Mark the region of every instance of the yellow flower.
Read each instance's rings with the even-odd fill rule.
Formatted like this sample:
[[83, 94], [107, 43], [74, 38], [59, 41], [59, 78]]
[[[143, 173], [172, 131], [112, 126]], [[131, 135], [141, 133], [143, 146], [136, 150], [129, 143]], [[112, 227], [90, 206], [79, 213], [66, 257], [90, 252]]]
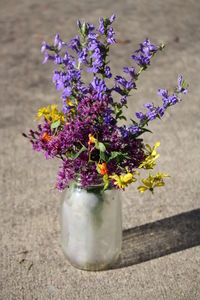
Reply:
[[61, 110], [60, 113], [57, 108], [57, 105], [51, 105], [51, 111], [50, 116], [52, 119], [52, 123], [56, 122], [56, 121], [60, 120], [61, 124], [64, 124], [65, 123], [65, 119], [64, 114]]
[[171, 177], [167, 174], [160, 173], [156, 173], [156, 176], [150, 175], [146, 179], [142, 179], [142, 182], [144, 185], [138, 187], [138, 189], [141, 193], [147, 190], [150, 190], [153, 194], [154, 192], [154, 188], [157, 187], [161, 187], [165, 185], [164, 181], [163, 180], [164, 177]]
[[111, 176], [109, 176], [110, 179], [114, 179], [114, 185], [116, 185], [120, 188], [124, 189], [126, 187], [131, 183], [136, 181], [136, 178], [133, 176], [136, 174], [138, 174], [138, 172], [134, 172], [133, 174], [129, 172], [127, 174], [123, 175], [119, 175], [115, 174]]
[[71, 102], [68, 98], [66, 101], [66, 102], [68, 106], [74, 106], [72, 102], [72, 100]]
[[60, 116], [57, 109], [57, 105], [51, 105], [51, 111], [50, 116], [52, 120], [52, 124], [53, 123], [57, 121], [60, 120]]
[[153, 146], [152, 150], [151, 148], [148, 144], [146, 145], [147, 155], [148, 155], [145, 159], [139, 166], [139, 168], [149, 169], [153, 169], [154, 165], [155, 167], [156, 162], [155, 162], [156, 160], [159, 156], [160, 155], [156, 153], [156, 149], [160, 146], [160, 142], [158, 142]]
[[53, 114], [57, 114], [58, 112], [57, 107], [58, 106], [54, 104], [52, 105], [51, 106], [51, 113]]
[[43, 107], [39, 109], [37, 115], [39, 121], [43, 116], [46, 120], [50, 120], [51, 117], [51, 122], [53, 123], [59, 120], [60, 120], [61, 124], [64, 124], [65, 122], [65, 117], [63, 112], [61, 111], [59, 112], [57, 108], [57, 105], [51, 105], [51, 109], [49, 105], [47, 107]]
[[89, 134], [88, 136], [89, 138], [88, 145], [93, 144], [97, 141], [96, 140], [92, 134]]
[[46, 119], [47, 118], [50, 112], [50, 106], [46, 106], [48, 107], [42, 107], [39, 109], [37, 115], [39, 121], [42, 117], [43, 115]]
[[[74, 105], [72, 101], [68, 99], [64, 101], [66, 102], [65, 103], [70, 107], [74, 107]], [[74, 113], [75, 112], [74, 108], [71, 108], [70, 111]]]

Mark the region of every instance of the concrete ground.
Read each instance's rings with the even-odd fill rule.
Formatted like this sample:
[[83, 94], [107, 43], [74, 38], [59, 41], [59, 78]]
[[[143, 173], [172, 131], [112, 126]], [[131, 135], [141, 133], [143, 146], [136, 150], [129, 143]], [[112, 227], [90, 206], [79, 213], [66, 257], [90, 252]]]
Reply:
[[[157, 300], [196, 300], [200, 299], [200, 153], [200, 111], [199, 104], [200, 86], [199, 82], [200, 56], [200, 0], [153, 0], [114, 1], [40, 0], [0, 0], [0, 50], [1, 54], [0, 69], [0, 172], [1, 176], [0, 185], [0, 206], [1, 210], [0, 225], [1, 240], [0, 245], [0, 300], [30, 299], [39, 300], [54, 299], [59, 300], [72, 299]], [[34, 126], [34, 116], [38, 107], [53, 103], [58, 98], [51, 83], [52, 66], [41, 64], [43, 58], [39, 51], [42, 40], [52, 41], [54, 34], [58, 32], [66, 40], [76, 35], [76, 20], [80, 18], [96, 23], [100, 16], [110, 16], [114, 11], [117, 16], [115, 28], [121, 43], [113, 47], [112, 54], [113, 73], [120, 73], [122, 66], [130, 63], [130, 56], [140, 42], [148, 35], [155, 44], [165, 40], [167, 46], [165, 51], [154, 58], [150, 69], [142, 75], [138, 83], [138, 90], [129, 101], [130, 108], [127, 114], [130, 118], [145, 102], [157, 99], [156, 89], [174, 86], [179, 72], [190, 82], [190, 92], [182, 103], [169, 110], [165, 118], [152, 124], [153, 135], [147, 135], [146, 139], [152, 144], [157, 141], [161, 141], [158, 170], [172, 174], [166, 186], [153, 197], [149, 194], [139, 195], [134, 185], [122, 194], [124, 239], [121, 263], [112, 270], [100, 272], [86, 272], [75, 269], [66, 261], [60, 246], [60, 193], [52, 191], [56, 178], [57, 161], [44, 161], [42, 155], [34, 153], [26, 140], [21, 137], [21, 133]]]

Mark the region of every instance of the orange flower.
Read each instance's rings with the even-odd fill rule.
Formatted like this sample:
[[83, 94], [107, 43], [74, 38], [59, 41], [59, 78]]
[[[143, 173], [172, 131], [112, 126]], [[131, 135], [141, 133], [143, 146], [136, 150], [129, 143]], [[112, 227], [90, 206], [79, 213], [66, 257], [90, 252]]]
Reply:
[[88, 136], [89, 138], [88, 145], [93, 144], [97, 141], [96, 140], [92, 134], [89, 134]]
[[97, 164], [98, 167], [101, 175], [103, 175], [108, 174], [107, 165], [106, 163], [101, 163], [103, 164]]
[[42, 139], [47, 142], [50, 141], [51, 141], [52, 137], [50, 136], [45, 132], [44, 132], [42, 136]]

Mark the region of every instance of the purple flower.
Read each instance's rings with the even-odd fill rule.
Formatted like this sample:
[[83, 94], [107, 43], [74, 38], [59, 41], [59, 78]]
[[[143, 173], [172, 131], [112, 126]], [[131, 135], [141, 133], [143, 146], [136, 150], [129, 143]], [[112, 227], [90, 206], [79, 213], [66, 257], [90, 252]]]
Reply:
[[87, 37], [89, 40], [95, 40], [100, 36], [96, 33], [89, 33]]
[[57, 179], [57, 186], [58, 190], [62, 190], [61, 191], [68, 187], [68, 184], [70, 180], [74, 180], [75, 178], [75, 174], [72, 161], [68, 159], [64, 161], [62, 167], [61, 166], [61, 171], [59, 171]]
[[126, 105], [127, 103], [127, 96], [125, 96], [121, 98], [120, 101], [122, 105]]
[[134, 86], [135, 85], [133, 81], [132, 80], [128, 81], [123, 77], [121, 76], [116, 76], [115, 79], [116, 84], [117, 84], [121, 85], [124, 89], [125, 90], [131, 90]]
[[113, 14], [109, 19], [105, 18], [104, 20], [104, 18], [100, 18], [99, 21], [99, 26], [97, 30], [98, 31], [103, 35], [106, 34], [108, 39], [107, 38], [107, 43], [110, 44], [114, 43], [115, 42], [116, 42], [114, 38], [113, 37], [115, 33], [114, 32], [111, 26], [108, 30], [108, 27], [112, 24], [115, 19], [115, 15]]
[[104, 33], [105, 35], [105, 28], [104, 23], [104, 19], [101, 17], [99, 20], [99, 26], [97, 30], [103, 35]]
[[49, 50], [52, 51], [52, 49], [53, 51], [52, 46], [47, 45], [45, 41], [42, 42], [41, 53], [44, 53], [45, 50]]
[[95, 45], [95, 49], [94, 47], [93, 52], [90, 56], [90, 58], [92, 58], [94, 60], [93, 63], [96, 63], [96, 61], [99, 61], [99, 65], [103, 65], [102, 56], [100, 48], [98, 48], [98, 44], [94, 44], [93, 43], [93, 47]]
[[153, 103], [147, 103], [143, 105], [145, 106], [144, 107], [148, 109], [148, 112], [146, 113], [146, 117], [151, 121], [155, 119], [157, 116], [157, 112], [156, 108]]
[[71, 95], [72, 95], [72, 87], [71, 86], [67, 86], [64, 90], [62, 94], [62, 96], [65, 100], [66, 99]]
[[124, 72], [130, 75], [132, 77], [130, 78], [135, 78], [136, 76], [135, 70], [134, 66], [130, 68], [126, 67], [123, 68]]
[[143, 105], [144, 107], [152, 111], [153, 110], [155, 109], [155, 105], [154, 107], [153, 103], [147, 103]]
[[79, 53], [79, 52], [81, 49], [81, 45], [80, 40], [78, 35], [75, 35], [77, 36], [73, 38], [70, 42], [68, 47], [70, 48], [77, 53]]
[[168, 91], [164, 89], [158, 89], [158, 92], [157, 90], [158, 95], [160, 95], [164, 97], [164, 98], [168, 98]]
[[107, 34], [107, 43], [109, 44], [116, 43], [116, 40], [114, 38], [115, 33], [112, 27], [110, 27]]
[[99, 79], [98, 77], [94, 77], [94, 78], [91, 84], [92, 89], [96, 91], [101, 98], [101, 95], [107, 91], [107, 88], [105, 84], [104, 80]]
[[81, 20], [77, 20], [77, 26], [80, 31], [81, 31], [82, 25], [80, 21]]
[[132, 55], [132, 59], [136, 61], [136, 62], [139, 66], [144, 67], [150, 63], [150, 58], [149, 56], [145, 56], [142, 54], [138, 56]]
[[79, 54], [78, 52], [79, 62], [83, 63], [88, 64], [87, 57], [88, 55], [87, 48], [83, 48], [81, 52], [80, 50]]
[[153, 53], [159, 50], [159, 47], [152, 44], [151, 43], [149, 39], [147, 37], [145, 41], [143, 41], [140, 45], [140, 49], [138, 50], [142, 52], [146, 54], [144, 55], [150, 55], [148, 54]]
[[179, 99], [178, 96], [176, 94], [172, 94], [174, 95], [170, 95], [168, 98], [168, 102], [170, 106], [171, 103], [171, 105], [175, 105], [176, 103], [181, 101], [180, 97]]
[[146, 114], [146, 115], [148, 118], [148, 119], [152, 121], [153, 120], [157, 117], [157, 111], [155, 110], [149, 110]]
[[158, 105], [157, 110], [157, 112], [161, 118], [163, 116], [165, 112], [165, 107], [163, 106], [159, 107]]
[[86, 24], [87, 34], [90, 33], [91, 33], [91, 30], [92, 32], [95, 28], [95, 26], [94, 25], [87, 22]]
[[112, 115], [111, 117], [112, 111], [113, 110], [109, 109], [108, 110], [105, 115], [104, 122], [106, 124], [110, 125], [114, 125], [118, 122], [116, 120]]
[[66, 114], [72, 109], [75, 107], [73, 106], [64, 105], [62, 109], [63, 113]]
[[114, 13], [109, 19], [109, 23], [112, 24], [116, 17]]
[[93, 26], [95, 25], [85, 22], [83, 22], [83, 25], [78, 19], [77, 25], [80, 33], [84, 38], [93, 31], [95, 27]]
[[[78, 33], [67, 45], [56, 33], [53, 45], [48, 45], [43, 40], [41, 51], [44, 55], [44, 63], [52, 59], [55, 68], [52, 79], [56, 89], [62, 93], [63, 108], [62, 121], [56, 129], [51, 124], [55, 118], [46, 115], [42, 116], [43, 123], [38, 125], [37, 130], [30, 130], [29, 134], [24, 134], [30, 141], [34, 150], [43, 153], [46, 159], [57, 157], [61, 158], [62, 164], [58, 173], [57, 188], [62, 190], [68, 187], [70, 180], [75, 180], [79, 177], [83, 186], [99, 183], [99, 175], [95, 163], [107, 161], [108, 176], [114, 173], [118, 175], [125, 173], [127, 169], [133, 173], [146, 158], [143, 140], [137, 137], [149, 129], [144, 127], [151, 121], [164, 115], [167, 108], [181, 101], [179, 93], [187, 94], [187, 84], [179, 74], [177, 89], [170, 95], [167, 90], [159, 89], [158, 93], [162, 98], [161, 106], [156, 106], [152, 103], [145, 103], [145, 112], [140, 111], [136, 112], [137, 122], [133, 120], [131, 124], [127, 126], [119, 124], [124, 117], [123, 113], [124, 105], [127, 109], [127, 99], [132, 89], [136, 88], [136, 81], [141, 72], [150, 64], [152, 56], [163, 48], [152, 44], [148, 38], [143, 41], [131, 57], [141, 67], [137, 73], [133, 66], [123, 68], [123, 75], [116, 76], [113, 84], [107, 86], [106, 82], [112, 77], [108, 56], [110, 44], [115, 43], [115, 33], [112, 26], [115, 16], [114, 14], [109, 18], [100, 18], [98, 27], [95, 31], [94, 25], [84, 22], [77, 21]], [[90, 133], [106, 147], [104, 155], [96, 148], [88, 144], [88, 137]], [[84, 84], [81, 73], [85, 70], [94, 73], [90, 84]], [[120, 94], [120, 102], [114, 101], [112, 97], [113, 92]], [[73, 51], [73, 55], [69, 54]]]
[[134, 55], [132, 55], [133, 60], [135, 60], [138, 65], [145, 68], [146, 66], [150, 64], [150, 60], [153, 54], [154, 54], [160, 49], [159, 47], [152, 44], [148, 38], [146, 38], [146, 40], [141, 43], [139, 49], [134, 52], [138, 54], [138, 56]]
[[44, 52], [44, 55], [45, 57], [42, 63], [43, 64], [44, 64], [49, 60], [54, 60], [54, 56], [49, 55], [47, 52]]
[[54, 47], [57, 47], [57, 50], [60, 51], [64, 45], [66, 45], [61, 39], [58, 34], [56, 34], [54, 40]]
[[129, 127], [129, 131], [131, 135], [134, 135], [140, 132], [140, 128], [139, 125], [133, 125]]
[[64, 88], [65, 80], [64, 78], [66, 77], [62, 75], [62, 73], [56, 70], [55, 69], [54, 74], [52, 78], [53, 83], [54, 82], [56, 89], [56, 91], [62, 90]]
[[111, 71], [109, 66], [106, 66], [104, 72], [105, 72], [105, 76], [108, 78], [111, 78], [112, 76]]
[[178, 76], [178, 80], [177, 83], [178, 81], [178, 86], [176, 90], [177, 93], [180, 93], [187, 94], [188, 92], [187, 88], [188, 84], [183, 80], [181, 75]]
[[123, 127], [119, 127], [119, 130], [123, 138], [127, 138], [129, 135], [129, 130], [127, 130], [125, 126]]
[[87, 69], [88, 72], [91, 73], [95, 74], [98, 73], [99, 69], [99, 67], [94, 64], [93, 63], [92, 67]]
[[59, 54], [56, 54], [54, 57], [54, 64], [62, 64], [63, 63], [63, 59], [61, 58]]
[[78, 90], [82, 96], [83, 96], [88, 93], [88, 87], [82, 86], [82, 83], [78, 83], [77, 86]]
[[141, 123], [148, 118], [147, 117], [147, 116], [141, 112], [136, 112], [136, 116], [139, 120], [140, 118]]
[[92, 67], [88, 68], [88, 72], [92, 72], [95, 73], [100, 72], [101, 67], [102, 68], [104, 64], [103, 59], [105, 55], [105, 49], [104, 45], [100, 42], [95, 40], [91, 40], [88, 45], [88, 50], [92, 52], [92, 53], [89, 58], [92, 59], [91, 66]]
[[176, 94], [168, 95], [168, 91], [167, 90], [159, 89], [158, 92], [158, 94], [162, 96], [162, 100], [163, 102], [164, 108], [168, 107], [168, 106], [176, 104], [176, 103], [181, 101], [180, 97], [179, 99], [178, 96]]

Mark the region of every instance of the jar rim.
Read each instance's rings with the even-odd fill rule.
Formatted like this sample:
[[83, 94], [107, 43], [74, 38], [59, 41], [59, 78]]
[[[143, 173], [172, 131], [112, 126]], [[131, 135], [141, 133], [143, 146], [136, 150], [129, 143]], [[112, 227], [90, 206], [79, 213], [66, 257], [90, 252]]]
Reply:
[[95, 187], [100, 187], [104, 186], [105, 183], [104, 183], [102, 175], [99, 174], [97, 177], [97, 181], [99, 182], [93, 183], [92, 183], [86, 186], [82, 186], [82, 182], [81, 184], [82, 180], [80, 174], [77, 174], [76, 178], [69, 181], [72, 182], [79, 186], [84, 188]]
[[69, 181], [69, 186], [72, 184], [74, 184], [79, 187], [85, 189], [91, 188], [94, 187], [94, 188], [103, 187], [104, 185], [103, 179], [101, 182], [97, 183], [91, 183], [90, 185], [84, 186], [82, 185], [81, 180], [80, 178], [79, 180], [75, 179], [73, 180], [73, 179]]

